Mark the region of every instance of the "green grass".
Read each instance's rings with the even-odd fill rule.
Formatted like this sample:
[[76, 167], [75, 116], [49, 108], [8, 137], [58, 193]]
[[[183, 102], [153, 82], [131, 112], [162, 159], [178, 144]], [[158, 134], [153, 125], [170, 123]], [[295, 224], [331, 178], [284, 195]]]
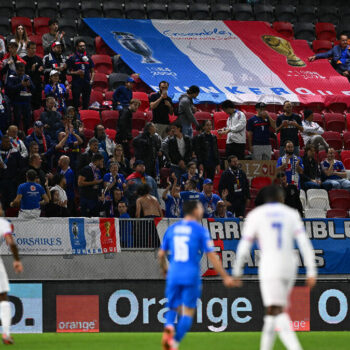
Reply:
[[[49, 350], [74, 350], [78, 349], [89, 350], [132, 350], [136, 349], [145, 350], [159, 350], [161, 333], [118, 333], [68, 334], [46, 333], [44, 334], [15, 334], [14, 337], [16, 343], [13, 349], [34, 350], [42, 349]], [[190, 333], [185, 339], [179, 350], [257, 350], [259, 346], [260, 333]], [[310, 333], [297, 333], [300, 339], [304, 350], [327, 350], [331, 349], [342, 350], [349, 349], [350, 337], [350, 332], [314, 332]], [[282, 350], [284, 348], [278, 340], [274, 350]]]

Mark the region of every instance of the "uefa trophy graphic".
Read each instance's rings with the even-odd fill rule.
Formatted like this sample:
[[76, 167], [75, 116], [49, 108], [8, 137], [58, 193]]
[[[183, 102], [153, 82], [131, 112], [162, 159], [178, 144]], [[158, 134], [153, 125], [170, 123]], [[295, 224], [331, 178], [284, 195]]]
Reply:
[[286, 40], [282, 38], [276, 36], [268, 35], [262, 35], [262, 40], [272, 49], [282, 55], [286, 56], [287, 60], [287, 63], [291, 66], [299, 67], [303, 67], [306, 66], [305, 62], [295, 55], [295, 54], [289, 42]]
[[79, 230], [78, 226], [76, 222], [73, 222], [72, 229], [72, 233], [74, 237], [74, 240], [78, 240]]
[[139, 38], [134, 36], [134, 34], [126, 32], [112, 32], [115, 38], [120, 44], [122, 46], [129, 51], [142, 56], [142, 63], [149, 64], [159, 64], [162, 63], [153, 57], [152, 58], [153, 52], [149, 47], [143, 40]]

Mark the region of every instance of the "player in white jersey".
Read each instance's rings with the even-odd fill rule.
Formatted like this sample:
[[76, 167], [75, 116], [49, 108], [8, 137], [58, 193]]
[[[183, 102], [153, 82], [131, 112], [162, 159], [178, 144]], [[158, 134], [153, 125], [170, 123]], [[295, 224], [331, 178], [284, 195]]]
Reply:
[[[11, 308], [10, 304], [8, 300], [9, 284], [8, 277], [2, 260], [0, 257], [0, 316], [2, 324], [3, 331], [2, 340], [5, 345], [10, 345], [14, 343], [12, 338], [10, 334], [11, 316]], [[24, 270], [21, 262], [19, 258], [18, 249], [13, 239], [12, 232], [13, 234], [12, 225], [6, 220], [0, 217], [0, 239], [4, 238], [12, 253], [14, 258], [13, 267], [16, 273], [20, 273]], [[2, 211], [0, 204], [0, 215]]]
[[290, 324], [291, 320], [285, 310], [288, 305], [288, 301], [297, 273], [297, 259], [294, 249], [295, 240], [302, 255], [307, 271], [307, 277], [306, 284], [311, 288], [315, 285], [317, 273], [315, 265], [315, 258], [311, 243], [306, 234], [303, 223], [298, 212], [284, 204], [284, 192], [279, 186], [267, 186], [259, 193], [257, 198], [262, 205], [250, 212], [244, 224], [242, 236], [238, 246], [234, 272], [236, 286], [241, 286], [241, 278], [245, 259], [250, 253], [251, 247], [254, 241], [258, 242], [261, 252], [259, 266], [260, 289], [266, 312], [260, 346], [260, 350], [271, 350], [274, 344], [276, 327], [278, 329], [279, 335], [286, 348], [290, 350], [302, 350], [301, 346]]

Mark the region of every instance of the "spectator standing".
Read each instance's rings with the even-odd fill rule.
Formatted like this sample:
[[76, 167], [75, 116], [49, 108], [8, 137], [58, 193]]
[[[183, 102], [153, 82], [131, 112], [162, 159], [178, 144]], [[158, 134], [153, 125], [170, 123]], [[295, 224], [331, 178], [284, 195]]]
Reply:
[[72, 106], [68, 106], [66, 112], [66, 121], [71, 124], [72, 124], [77, 133], [78, 133], [81, 135], [83, 135], [84, 128], [83, 124], [80, 119], [80, 115], [77, 113], [76, 109]]
[[285, 147], [284, 156], [280, 157], [277, 162], [277, 172], [285, 172], [287, 183], [296, 185], [299, 190], [301, 183], [301, 175], [303, 174], [304, 168], [302, 159], [299, 156], [295, 155], [293, 142], [288, 139], [285, 143]]
[[22, 219], [35, 219], [39, 218], [41, 213], [40, 206], [49, 203], [49, 198], [46, 193], [44, 188], [39, 184], [35, 182], [36, 176], [36, 172], [33, 170], [28, 170], [26, 174], [26, 182], [21, 184], [18, 188], [16, 198], [11, 203], [11, 207], [16, 207], [20, 206], [20, 209], [18, 217]]
[[323, 128], [317, 123], [313, 122], [314, 114], [313, 116], [313, 111], [309, 110], [304, 110], [304, 119], [302, 122], [303, 130], [302, 135], [304, 142], [305, 145], [311, 144], [311, 145], [315, 146], [316, 150], [319, 150], [320, 146], [324, 148], [326, 150], [328, 150], [329, 146], [322, 136], [321, 136], [324, 132]]
[[36, 55], [36, 43], [29, 41], [27, 45], [27, 54], [22, 58], [26, 63], [25, 72], [31, 79], [35, 87], [34, 91], [32, 95], [32, 106], [33, 110], [41, 108], [42, 90], [42, 75], [44, 70], [43, 63], [42, 59]]
[[86, 110], [89, 106], [90, 97], [92, 84], [93, 84], [94, 80], [95, 73], [94, 68], [94, 64], [91, 58], [86, 51], [86, 44], [84, 40], [77, 40], [76, 45], [76, 52], [68, 58], [67, 62], [67, 66], [69, 74], [72, 75], [72, 88], [73, 104], [77, 111], [80, 105], [79, 100], [82, 95], [82, 109]]
[[118, 164], [119, 172], [120, 173], [126, 178], [128, 176], [132, 173], [132, 169], [130, 167], [130, 163], [128, 159], [124, 156], [123, 146], [119, 144], [117, 144], [115, 148], [113, 156], [110, 160], [110, 162], [114, 162]]
[[[162, 198], [165, 204], [165, 217], [168, 218], [180, 218], [181, 212], [181, 206], [180, 190], [180, 186], [171, 183], [168, 178], [166, 190], [162, 193]], [[173, 173], [173, 175], [176, 180], [176, 177]]]
[[25, 74], [25, 64], [21, 62], [16, 63], [16, 74], [10, 74], [8, 77], [5, 89], [13, 107], [13, 111], [15, 123], [19, 128], [22, 120], [24, 130], [27, 131], [31, 122], [31, 108], [32, 94], [34, 93], [35, 87], [29, 76]]
[[150, 105], [150, 109], [152, 110], [153, 118], [153, 123], [155, 123], [156, 128], [159, 135], [163, 138], [166, 136], [166, 128], [170, 125], [169, 115], [172, 115], [174, 111], [172, 100], [168, 95], [169, 82], [165, 81], [161, 81], [159, 84], [159, 92], [150, 95], [149, 99]]
[[[180, 192], [181, 204], [184, 205], [182, 204], [186, 201], [199, 200], [200, 194], [198, 191], [197, 184], [198, 183], [194, 180], [187, 180], [185, 184], [185, 186], [184, 190]], [[174, 182], [175, 187], [176, 186], [178, 182]], [[183, 217], [183, 213], [182, 212], [181, 217]]]
[[197, 184], [197, 189], [202, 192], [203, 182], [204, 181], [203, 174], [203, 170], [199, 170], [199, 173], [197, 167], [197, 166], [195, 162], [192, 161], [187, 164], [187, 172], [181, 175], [180, 182], [181, 190], [184, 190], [186, 182], [189, 180], [194, 180]]
[[79, 165], [78, 167], [79, 171], [83, 168], [91, 163], [93, 155], [98, 154], [99, 154], [99, 141], [95, 138], [94, 137], [89, 140], [87, 149], [86, 150], [80, 157]]
[[22, 158], [27, 158], [28, 156], [28, 151], [24, 143], [18, 136], [18, 127], [14, 125], [10, 125], [7, 131], [7, 135], [8, 135], [13, 149], [17, 150], [20, 154]]
[[38, 183], [40, 183], [44, 188], [47, 181], [48, 175], [43, 169], [42, 166], [42, 160], [41, 156], [37, 153], [30, 155], [29, 160], [29, 164], [27, 168], [26, 168], [22, 177], [25, 182], [25, 173], [29, 170], [34, 170], [38, 179]]
[[235, 216], [241, 218], [245, 216], [245, 210], [250, 198], [249, 183], [246, 175], [244, 171], [239, 168], [239, 162], [237, 157], [233, 155], [233, 156], [228, 157], [228, 169], [223, 172], [219, 184], [219, 193], [222, 198], [227, 198], [228, 208]]
[[94, 133], [94, 137], [98, 140], [99, 144], [99, 152], [104, 156], [105, 160], [105, 164], [108, 164], [109, 159], [113, 156], [114, 151], [115, 147], [115, 142], [108, 137], [105, 132], [105, 127], [101, 124], [99, 124], [95, 126]]
[[217, 202], [216, 211], [213, 213], [212, 217], [215, 218], [230, 218], [234, 217], [231, 211], [228, 211], [227, 208], [225, 201], [221, 200]]
[[134, 239], [133, 238], [133, 226], [131, 222], [127, 219], [130, 219], [130, 216], [128, 212], [128, 207], [126, 202], [124, 201], [120, 201], [117, 206], [118, 214], [119, 219], [122, 219], [119, 221], [120, 233], [121, 247], [124, 248], [131, 248], [134, 246], [133, 243]]
[[292, 103], [289, 101], [285, 101], [283, 105], [284, 113], [278, 116], [276, 123], [276, 133], [280, 133], [280, 156], [283, 156], [285, 152], [285, 145], [286, 141], [292, 141], [294, 146], [294, 154], [298, 156], [300, 152], [299, 139], [299, 131], [303, 133], [303, 128], [301, 118], [299, 115], [292, 112]]
[[76, 212], [76, 207], [74, 199], [75, 197], [75, 176], [73, 171], [70, 166], [70, 160], [68, 156], [64, 155], [62, 156], [61, 156], [58, 162], [59, 170], [60, 174], [65, 176], [66, 182], [66, 187], [65, 189], [67, 197], [67, 206], [69, 215], [75, 216]]
[[120, 113], [117, 124], [117, 132], [116, 141], [123, 146], [124, 154], [129, 160], [131, 155], [130, 152], [129, 143], [132, 139], [132, 118], [133, 114], [137, 111], [141, 104], [140, 100], [132, 99], [130, 102], [129, 106], [124, 108]]
[[117, 87], [113, 94], [113, 101], [114, 109], [121, 111], [122, 110], [130, 105], [132, 98], [132, 91], [134, 83], [134, 79], [130, 77], [128, 77], [124, 85], [121, 85]]
[[203, 185], [203, 190], [200, 194], [199, 200], [200, 200], [203, 206], [204, 210], [204, 216], [205, 218], [209, 218], [213, 216], [216, 210], [218, 202], [222, 200], [221, 199], [218, 195], [213, 193], [213, 181], [210, 179], [205, 179]]
[[4, 134], [6, 130], [11, 122], [12, 115], [11, 110], [10, 100], [9, 99], [0, 89], [0, 132]]
[[65, 217], [69, 216], [68, 211], [68, 209], [64, 206], [60, 200], [60, 193], [57, 189], [51, 188], [50, 191], [50, 201], [45, 207], [45, 216], [48, 217]]
[[161, 150], [164, 156], [166, 157], [167, 161], [169, 161], [169, 150], [168, 148], [170, 139], [174, 136], [174, 127], [173, 129], [171, 125], [168, 125], [165, 130], [165, 135], [166, 135], [162, 140], [161, 146]]
[[178, 116], [177, 121], [182, 127], [182, 131], [185, 136], [192, 138], [193, 134], [192, 123], [198, 128], [199, 124], [194, 115], [196, 108], [193, 103], [193, 99], [198, 97], [200, 90], [198, 86], [192, 85], [187, 91], [184, 95], [180, 96], [178, 108]]
[[217, 137], [211, 133], [212, 127], [212, 122], [208, 119], [203, 126], [203, 131], [195, 138], [193, 143], [195, 152], [199, 166], [199, 169], [203, 171], [206, 178], [214, 179], [215, 174], [220, 173], [220, 160], [217, 141]]
[[10, 74], [14, 74], [16, 71], [16, 63], [19, 62], [26, 64], [26, 63], [17, 53], [18, 45], [15, 39], [11, 39], [8, 45], [8, 52], [3, 58], [1, 62], [1, 73], [3, 77], [3, 79], [6, 85], [8, 75]]
[[49, 97], [53, 97], [55, 100], [57, 105], [56, 109], [62, 114], [65, 114], [66, 110], [66, 99], [68, 96], [68, 92], [66, 89], [65, 85], [59, 82], [59, 71], [55, 70], [52, 70], [49, 75], [50, 75], [49, 82], [45, 87], [44, 91], [46, 98]]
[[332, 147], [328, 149], [327, 158], [321, 163], [321, 167], [326, 179], [322, 185], [330, 186], [334, 189], [345, 189], [350, 191], [350, 182], [347, 178], [347, 174], [345, 170], [344, 166], [342, 162], [335, 159], [335, 151]]
[[39, 151], [40, 155], [48, 157], [52, 154], [53, 148], [52, 150], [53, 144], [51, 138], [48, 133], [44, 130], [44, 124], [39, 120], [34, 123], [34, 129], [32, 133], [28, 136], [27, 137], [25, 142], [27, 146], [33, 141], [37, 143], [39, 147]]
[[50, 190], [50, 191], [54, 191], [53, 190], [58, 192], [59, 205], [65, 208], [67, 208], [68, 202], [68, 198], [65, 190], [66, 186], [66, 179], [64, 174], [58, 173], [54, 175], [53, 180], [54, 185]]
[[270, 117], [266, 110], [266, 104], [261, 102], [256, 104], [257, 115], [249, 119], [247, 123], [248, 139], [248, 143], [249, 151], [251, 151], [253, 160], [270, 160], [271, 158], [270, 130], [270, 126], [275, 131], [275, 124], [274, 120]]
[[15, 39], [18, 45], [17, 53], [19, 56], [23, 58], [27, 54], [27, 50], [28, 42], [29, 42], [27, 33], [25, 27], [22, 25], [18, 25], [15, 30]]
[[44, 56], [43, 60], [44, 70], [44, 78], [45, 83], [49, 83], [50, 73], [53, 70], [59, 71], [60, 75], [60, 79], [59, 80], [61, 83], [66, 85], [66, 80], [67, 68], [66, 57], [62, 53], [62, 46], [61, 42], [57, 41], [52, 43], [51, 50], [48, 54]]
[[45, 110], [41, 113], [40, 117], [40, 121], [43, 123], [44, 127], [45, 130], [52, 140], [57, 140], [57, 134], [59, 131], [64, 129], [64, 127], [62, 123], [62, 117], [60, 113], [57, 110], [56, 106], [56, 102], [54, 98], [50, 96], [46, 98], [46, 106]]
[[59, 42], [65, 49], [65, 42], [64, 35], [65, 33], [63, 31], [59, 32], [58, 29], [59, 29], [59, 25], [58, 20], [54, 19], [50, 19], [48, 23], [49, 27], [49, 32], [42, 35], [42, 43], [45, 54], [48, 54], [52, 45], [55, 42]]
[[218, 130], [219, 135], [227, 135], [226, 144], [226, 157], [229, 157], [231, 155], [236, 155], [240, 161], [245, 159], [246, 137], [246, 126], [247, 122], [244, 113], [235, 108], [234, 102], [227, 100], [222, 103], [221, 108], [229, 115], [227, 121], [226, 127], [222, 129]]

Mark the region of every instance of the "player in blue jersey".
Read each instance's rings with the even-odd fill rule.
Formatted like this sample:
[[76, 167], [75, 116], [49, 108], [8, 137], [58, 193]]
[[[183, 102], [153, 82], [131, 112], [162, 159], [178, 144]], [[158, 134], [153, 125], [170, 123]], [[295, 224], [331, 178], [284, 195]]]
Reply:
[[[234, 287], [234, 279], [227, 274], [213, 249], [213, 244], [210, 238], [209, 232], [199, 223], [203, 216], [204, 210], [202, 204], [198, 201], [186, 201], [183, 205], [184, 219], [169, 227], [165, 234], [159, 254], [161, 268], [167, 280], [166, 285], [166, 296], [168, 300], [167, 306], [169, 310], [166, 314], [166, 322], [162, 340], [162, 344], [163, 350], [174, 350], [178, 349], [179, 344], [191, 327], [193, 318], [195, 311], [197, 300], [201, 295], [200, 263], [203, 253], [207, 254], [209, 260], [215, 269], [221, 276], [226, 287]], [[178, 322], [175, 333], [175, 320], [178, 315]], [[169, 259], [169, 269], [166, 260], [167, 254]]]

